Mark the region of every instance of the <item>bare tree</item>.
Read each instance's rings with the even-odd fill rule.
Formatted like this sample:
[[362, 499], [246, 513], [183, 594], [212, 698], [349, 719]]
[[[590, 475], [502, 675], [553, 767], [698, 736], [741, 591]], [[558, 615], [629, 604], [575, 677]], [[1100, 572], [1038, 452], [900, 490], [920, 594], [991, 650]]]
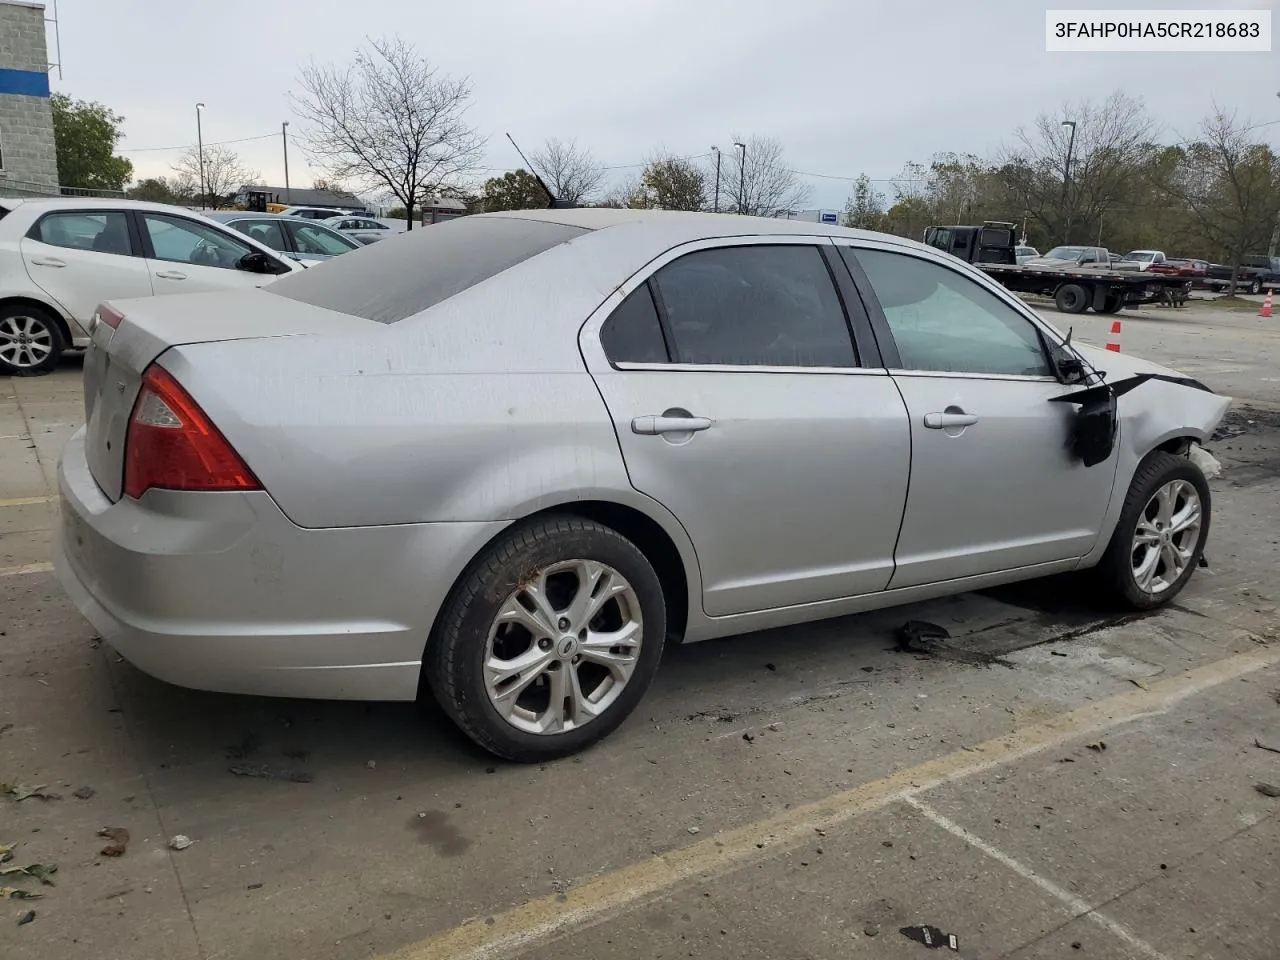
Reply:
[[470, 81], [443, 76], [403, 38], [370, 41], [368, 49], [356, 51], [352, 65], [342, 68], [312, 64], [304, 67], [299, 78], [303, 93], [291, 97], [295, 111], [308, 125], [301, 139], [312, 161], [335, 179], [356, 181], [369, 190], [386, 188], [406, 210], [408, 225], [412, 230], [415, 207], [455, 183], [478, 162], [485, 141], [464, 121], [471, 94]]
[[562, 141], [556, 138], [549, 138], [540, 150], [534, 152], [531, 158], [532, 164], [557, 199], [579, 204], [589, 201], [599, 189], [605, 178], [605, 170], [587, 150], [578, 148], [575, 140]]
[[[260, 180], [260, 173], [244, 166], [235, 152], [227, 147], [219, 145], [210, 145], [203, 148], [203, 176], [201, 172], [201, 155], [196, 147], [189, 148], [171, 168], [175, 172], [174, 192], [183, 197], [190, 197], [214, 209], [228, 205], [232, 196], [244, 185], [256, 183]], [[200, 189], [203, 182], [203, 197]]]
[[1237, 121], [1235, 113], [1227, 114], [1216, 108], [1214, 114], [1202, 123], [1200, 135], [1180, 149], [1179, 161], [1163, 184], [1166, 193], [1186, 208], [1201, 239], [1224, 253], [1232, 269], [1230, 293], [1235, 292], [1240, 262], [1246, 254], [1262, 250], [1268, 243], [1280, 215], [1280, 158], [1266, 145], [1251, 139], [1247, 122]]
[[1142, 182], [1155, 148], [1156, 129], [1142, 102], [1118, 91], [1102, 103], [1064, 104], [1057, 116], [1041, 115], [1031, 130], [1018, 129], [1016, 145], [1004, 151], [997, 161], [1009, 188], [1024, 199], [1027, 214], [1044, 224], [1049, 234], [1059, 242], [1073, 240], [1073, 227], [1091, 234], [1108, 215], [1123, 207]]
[[781, 212], [797, 208], [808, 200], [811, 191], [786, 164], [781, 142], [773, 138], [754, 136], [745, 141], [745, 156], [726, 154], [722, 161], [722, 193], [737, 212], [758, 216], [773, 216]]

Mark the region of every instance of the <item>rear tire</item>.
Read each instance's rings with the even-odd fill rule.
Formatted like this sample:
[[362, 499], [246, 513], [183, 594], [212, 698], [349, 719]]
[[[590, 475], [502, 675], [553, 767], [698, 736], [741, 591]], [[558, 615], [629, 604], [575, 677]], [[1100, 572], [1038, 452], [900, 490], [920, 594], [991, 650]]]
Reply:
[[1096, 312], [1104, 314], [1114, 314], [1119, 312], [1123, 307], [1125, 303], [1125, 297], [1121, 294], [1111, 294], [1106, 297], [1102, 310]]
[[[1143, 460], [1136, 471], [1110, 542], [1095, 572], [1098, 582], [1111, 597], [1135, 610], [1150, 610], [1167, 604], [1179, 594], [1199, 564], [1210, 527], [1211, 504], [1210, 491], [1202, 471], [1187, 458], [1156, 450]], [[1188, 523], [1192, 506], [1197, 510], [1195, 523], [1176, 531], [1179, 524]], [[1162, 512], [1162, 495], [1167, 495], [1168, 509]]]
[[540, 762], [572, 754], [607, 736], [623, 722], [645, 693], [657, 669], [666, 633], [666, 610], [661, 584], [650, 562], [633, 543], [608, 526], [566, 514], [516, 526], [477, 558], [455, 587], [440, 614], [423, 661], [424, 680], [443, 710], [476, 743], [500, 757], [520, 762]]
[[1090, 298], [1084, 286], [1072, 283], [1061, 285], [1055, 295], [1055, 301], [1059, 311], [1070, 314], [1078, 314], [1083, 312], [1087, 309]]
[[1259, 295], [1262, 291], [1262, 283], [1260, 278], [1254, 278], [1249, 285], [1248, 292], [1253, 295]]
[[21, 376], [37, 376], [49, 373], [57, 364], [67, 345], [61, 326], [53, 315], [42, 308], [24, 303], [0, 305], [0, 375]]

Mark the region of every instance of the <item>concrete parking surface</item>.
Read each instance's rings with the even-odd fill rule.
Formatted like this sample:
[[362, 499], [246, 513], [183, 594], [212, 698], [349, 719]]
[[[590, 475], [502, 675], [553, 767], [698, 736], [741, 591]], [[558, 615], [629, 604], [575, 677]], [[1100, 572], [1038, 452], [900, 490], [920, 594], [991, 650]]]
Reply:
[[[99, 642], [63, 596], [48, 567], [58, 449], [84, 416], [76, 360], [47, 377], [0, 381], [0, 782], [38, 787], [55, 798], [0, 796], [0, 845], [15, 844], [5, 868], [56, 863], [51, 886], [13, 872], [0, 885], [43, 895], [40, 899], [0, 899], [0, 957], [18, 958], [455, 958], [905, 958], [956, 955], [972, 958], [1160, 958], [1270, 960], [1280, 955], [1280, 799], [1255, 788], [1279, 782], [1280, 729], [1280, 320], [1204, 305], [1123, 313], [1122, 349], [1178, 368], [1237, 400], [1211, 449], [1225, 468], [1216, 480], [1208, 562], [1171, 609], [1142, 617], [1097, 608], [1082, 584], [1068, 578], [671, 650], [647, 699], [617, 734], [581, 756], [546, 766], [509, 766], [477, 751], [432, 710], [399, 705], [275, 701], [189, 692], [148, 679]], [[895, 652], [893, 629], [909, 618], [944, 624], [954, 638], [930, 655]], [[1112, 317], [1048, 315], [1078, 338], [1104, 343]], [[104, 856], [111, 826], [129, 831], [124, 855]], [[194, 841], [182, 851], [168, 847], [178, 833]], [[943, 935], [941, 955], [918, 941]]]

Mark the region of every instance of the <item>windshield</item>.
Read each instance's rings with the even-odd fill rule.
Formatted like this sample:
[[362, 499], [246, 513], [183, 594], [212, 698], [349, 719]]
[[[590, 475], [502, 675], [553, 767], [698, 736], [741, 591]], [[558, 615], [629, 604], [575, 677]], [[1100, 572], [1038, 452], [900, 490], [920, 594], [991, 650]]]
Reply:
[[1126, 260], [1144, 262], [1152, 262], [1155, 258], [1155, 251], [1130, 251], [1125, 257]]
[[1085, 253], [1088, 248], [1076, 246], [1061, 246], [1051, 249], [1045, 256], [1049, 258], [1075, 261], [1080, 259]]

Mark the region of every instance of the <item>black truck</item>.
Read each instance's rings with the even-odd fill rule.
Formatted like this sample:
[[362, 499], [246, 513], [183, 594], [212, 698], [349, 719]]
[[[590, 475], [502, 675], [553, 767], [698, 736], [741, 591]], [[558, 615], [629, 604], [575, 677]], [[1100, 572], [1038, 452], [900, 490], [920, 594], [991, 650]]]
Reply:
[[[925, 230], [923, 242], [969, 262], [1012, 291], [1053, 297], [1059, 311], [1071, 314], [1081, 313], [1090, 308], [1099, 313], [1115, 313], [1123, 308], [1158, 302], [1181, 306], [1186, 302], [1192, 282], [1182, 277], [1110, 269], [1110, 258], [1097, 257], [1018, 265], [1014, 251], [1017, 243], [1016, 224], [989, 220], [980, 225], [931, 226]], [[1091, 251], [1099, 248], [1079, 248]]]
[[1229, 286], [1234, 271], [1237, 289], [1252, 294], [1261, 293], [1264, 289], [1280, 287], [1280, 258], [1263, 255], [1249, 255], [1242, 258], [1237, 270], [1228, 265], [1210, 263], [1203, 282], [1207, 286], [1223, 289]]

